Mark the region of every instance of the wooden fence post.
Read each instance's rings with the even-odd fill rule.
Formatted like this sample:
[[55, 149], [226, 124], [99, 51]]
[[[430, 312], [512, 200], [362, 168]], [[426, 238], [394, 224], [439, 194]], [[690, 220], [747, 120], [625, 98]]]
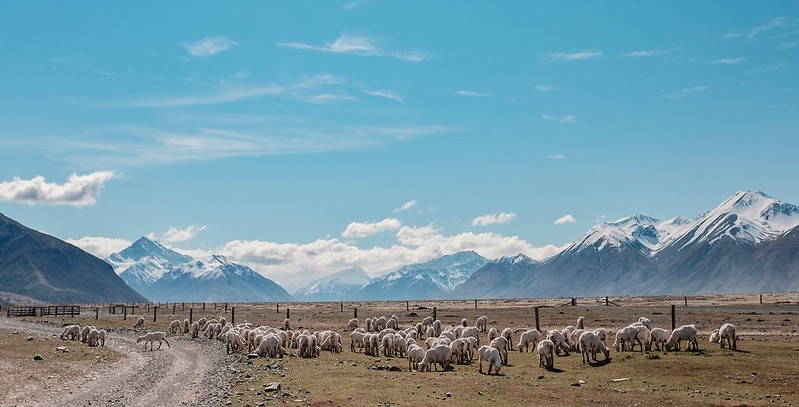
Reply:
[[672, 330], [676, 329], [676, 318], [675, 305], [672, 304], [671, 307], [671, 320]]
[[[235, 306], [231, 308], [231, 324], [235, 325]], [[226, 305], [227, 307], [227, 304]]]
[[409, 311], [409, 301], [406, 301], [406, 312]]
[[763, 303], [763, 294], [760, 294], [759, 297], [759, 301], [762, 306]]
[[228, 303], [225, 303], [224, 313], [227, 314], [228, 310]]
[[99, 318], [99, 307], [96, 307], [95, 310], [95, 319], [98, 320]]
[[571, 306], [576, 306], [576, 299], [573, 297], [571, 297]]
[[286, 319], [290, 319], [290, 308], [286, 308]]
[[358, 310], [356, 306], [354, 309], [353, 307], [353, 310], [354, 314], [353, 314], [356, 319], [358, 318]]
[[539, 307], [537, 305], [534, 309], [535, 313], [535, 323], [536, 329], [540, 331], [539, 311]]
[[279, 308], [279, 303], [276, 303], [276, 313], [280, 313]]
[[123, 309], [123, 320], [126, 320], [127, 314], [127, 306], [124, 306]]
[[343, 302], [341, 302], [340, 305], [340, 312], [343, 312]]
[[205, 302], [203, 302], [202, 305], [202, 309], [205, 310]]
[[434, 321], [437, 320], [437, 307], [434, 306], [433, 309], [433, 314], [432, 316]]
[[190, 324], [193, 323], [193, 308], [190, 308], [189, 319]]
[[156, 322], [157, 318], [157, 311], [158, 307], [156, 306], [154, 307], [153, 308], [153, 322]]
[[687, 308], [688, 305], [687, 298], [687, 296], [684, 296], [684, 304]]
[[475, 310], [478, 309], [478, 301], [476, 298], [474, 301], [474, 306]]
[[173, 304], [173, 314], [177, 313], [176, 312], [176, 304]]
[[607, 295], [605, 298], [605, 306], [609, 306], [609, 298]]

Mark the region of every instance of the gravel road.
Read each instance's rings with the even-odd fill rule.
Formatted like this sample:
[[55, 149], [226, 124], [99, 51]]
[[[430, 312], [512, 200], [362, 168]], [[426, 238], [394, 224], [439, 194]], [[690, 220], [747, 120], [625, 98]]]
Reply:
[[[177, 337], [170, 338], [171, 349], [164, 344], [160, 350], [144, 351], [142, 344], [136, 344], [136, 333], [120, 331], [110, 333], [105, 344], [124, 355], [120, 361], [111, 365], [100, 365], [97, 370], [65, 383], [59, 388], [43, 391], [39, 389], [30, 389], [30, 396], [16, 402], [16, 406], [58, 406], [71, 405], [148, 407], [153, 406], [223, 406], [229, 390], [230, 376], [229, 359], [216, 341], [200, 341], [184, 340]], [[4, 318], [0, 318], [0, 327], [38, 334], [59, 334], [62, 328], [44, 324]]]

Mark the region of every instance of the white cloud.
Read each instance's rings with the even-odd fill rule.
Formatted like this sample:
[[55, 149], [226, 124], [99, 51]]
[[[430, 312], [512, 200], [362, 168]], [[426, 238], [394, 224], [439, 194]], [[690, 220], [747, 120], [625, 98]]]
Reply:
[[82, 206], [93, 206], [105, 183], [115, 176], [112, 171], [100, 171], [85, 175], [72, 174], [64, 184], [48, 183], [43, 176], [37, 176], [29, 180], [25, 180], [15, 177], [10, 181], [0, 182], [0, 201], [16, 202], [33, 205], [40, 204]]
[[571, 214], [567, 214], [567, 215], [561, 217], [557, 219], [554, 223], [554, 225], [560, 225], [570, 223], [577, 223], [577, 221]]
[[744, 38], [751, 41], [755, 39], [760, 34], [774, 28], [783, 27], [787, 25], [789, 21], [786, 17], [777, 17], [766, 23], [747, 30], [736, 32], [730, 32], [723, 35], [722, 39]]
[[628, 57], [657, 57], [666, 55], [673, 52], [682, 49], [678, 47], [668, 49], [646, 50], [633, 51], [621, 55]]
[[454, 93], [459, 96], [470, 97], [490, 97], [494, 95], [488, 93], [484, 93], [468, 90], [458, 90]]
[[293, 49], [314, 51], [339, 54], [350, 54], [364, 56], [379, 56], [396, 58], [411, 62], [421, 62], [429, 58], [428, 54], [425, 50], [414, 49], [410, 50], [390, 51], [381, 49], [376, 39], [371, 37], [343, 34], [332, 42], [322, 45], [313, 45], [302, 42], [297, 42], [277, 43], [276, 45]]
[[565, 60], [569, 61], [580, 60], [584, 60], [601, 57], [605, 54], [601, 51], [588, 50], [584, 51], [571, 53], [561, 52], [548, 53], [548, 57], [553, 60]]
[[711, 62], [714, 64], [723, 64], [727, 65], [732, 64], [736, 64], [744, 61], [747, 59], [744, 57], [739, 57], [735, 58], [726, 58], [718, 59]]
[[564, 160], [567, 158], [562, 154], [553, 154], [555, 155], [550, 155], [545, 158], [556, 160]]
[[184, 44], [181, 44], [190, 54], [196, 57], [209, 57], [226, 50], [230, 49], [238, 44], [227, 36], [210, 36], [202, 39], [196, 42]]
[[396, 230], [401, 227], [401, 223], [398, 219], [392, 218], [387, 218], [380, 221], [371, 223], [367, 222], [351, 222], [342, 233], [342, 237], [353, 238], [358, 238], [371, 236], [386, 231]]
[[362, 91], [368, 95], [380, 97], [393, 100], [399, 102], [403, 102], [403, 97], [392, 91], [386, 90], [370, 90], [366, 89]]
[[565, 124], [572, 124], [576, 122], [577, 121], [577, 117], [573, 115], [559, 116], [542, 115], [542, 119], [549, 121], [554, 121], [558, 123]]
[[486, 215], [477, 217], [472, 220], [472, 226], [486, 226], [494, 224], [502, 224], [507, 223], [515, 219], [516, 215], [515, 213], [507, 213], [501, 212], [499, 213]]
[[208, 225], [198, 226], [192, 225], [182, 229], [174, 227], [170, 227], [167, 231], [162, 234], [149, 233], [147, 237], [152, 240], [156, 240], [168, 243], [177, 243], [189, 241], [195, 238], [199, 233], [208, 229]]
[[320, 93], [322, 94], [307, 95], [297, 96], [297, 99], [301, 100], [307, 103], [316, 104], [326, 104], [335, 102], [340, 101], [347, 101], [356, 100], [353, 96], [346, 93]]
[[90, 253], [99, 258], [103, 259], [114, 253], [121, 251], [128, 247], [132, 242], [124, 239], [86, 236], [78, 239], [66, 239], [65, 241], [82, 249]]
[[416, 200], [412, 200], [405, 203], [399, 207], [395, 209], [394, 208], [394, 212], [400, 212], [408, 210], [416, 206], [417, 205], [417, 201]]
[[691, 95], [706, 91], [709, 88], [705, 86], [696, 86], [692, 87], [684, 88], [673, 92], [669, 92], [661, 94], [662, 97], [670, 99], [675, 99], [680, 98], [687, 97]]
[[548, 92], [553, 90], [557, 88], [556, 87], [551, 85], [541, 84], [536, 84], [534, 87], [536, 91], [541, 92]]

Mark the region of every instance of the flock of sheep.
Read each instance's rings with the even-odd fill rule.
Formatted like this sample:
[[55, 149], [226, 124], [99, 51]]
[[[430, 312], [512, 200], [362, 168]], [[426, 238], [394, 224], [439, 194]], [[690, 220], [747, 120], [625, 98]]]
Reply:
[[[508, 351], [513, 350], [514, 330], [510, 328], [488, 328], [488, 317], [480, 316], [471, 327], [464, 318], [459, 326], [443, 326], [442, 322], [429, 317], [401, 329], [398, 316], [365, 318], [363, 324], [356, 318], [350, 319], [345, 330], [350, 332], [350, 351], [376, 356], [407, 358], [409, 370], [426, 371], [450, 368], [452, 364], [471, 364], [476, 354], [479, 372], [483, 374], [483, 361], [488, 363], [487, 374], [498, 374], [502, 366], [508, 365]], [[343, 352], [342, 335], [332, 330], [314, 332], [293, 330], [289, 319], [284, 320], [284, 327], [254, 326], [248, 322], [233, 326], [222, 317], [218, 320], [202, 318], [190, 325], [189, 320], [171, 322], [168, 330], [170, 334], [190, 334], [193, 339], [202, 335], [208, 339], [216, 339], [225, 344], [228, 353], [245, 352], [251, 357], [281, 358], [295, 348], [295, 356], [306, 358], [319, 357], [323, 350], [338, 353]], [[537, 349], [539, 356], [539, 367], [554, 369], [555, 356], [568, 356], [570, 352], [581, 352], [583, 365], [597, 360], [597, 354], [602, 353], [606, 361], [610, 359], [610, 349], [607, 345], [607, 337], [613, 333], [605, 328], [585, 329], [583, 317], [579, 317], [576, 325], [542, 332], [532, 329], [521, 332], [517, 346], [519, 352]], [[637, 344], [640, 351], [651, 351], [653, 345], [659, 351], [680, 350], [680, 342], [687, 342], [686, 350], [698, 351], [697, 330], [694, 325], [685, 325], [670, 331], [654, 326], [648, 318], [640, 317], [637, 321], [615, 332], [615, 341], [612, 346], [618, 352], [634, 351]], [[737, 338], [733, 324], [726, 323], [710, 335], [710, 341], [737, 351]], [[137, 342], [145, 341], [145, 347], [155, 341], [166, 341], [167, 332], [151, 332], [138, 338]], [[481, 345], [480, 333], [487, 333], [489, 343]], [[144, 318], [140, 317], [133, 328], [143, 328]], [[65, 329], [62, 338], [73, 330], [71, 325]], [[88, 329], [87, 336], [99, 331]]]
[[78, 325], [67, 325], [63, 330], [59, 337], [63, 340], [79, 341], [85, 343], [89, 346], [95, 347], [98, 346], [104, 347], [107, 333], [104, 329], [97, 330], [95, 326], [85, 326], [82, 328]]

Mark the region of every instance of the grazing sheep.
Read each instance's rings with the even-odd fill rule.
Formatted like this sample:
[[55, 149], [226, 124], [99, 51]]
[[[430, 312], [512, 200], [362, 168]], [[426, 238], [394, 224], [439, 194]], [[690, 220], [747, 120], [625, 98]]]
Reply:
[[465, 318], [463, 318], [461, 322], [461, 326], [463, 327], [467, 327], [468, 326], [467, 319]]
[[[651, 343], [655, 345], [656, 349], [659, 351], [665, 350], [665, 344], [669, 338], [670, 334], [667, 330], [660, 328], [655, 327], [650, 331], [650, 335], [652, 340]], [[651, 351], [651, 344], [650, 349]]]
[[393, 344], [394, 334], [388, 335], [383, 336], [381, 343], [381, 348], [385, 357], [389, 357], [394, 355], [394, 342]]
[[107, 333], [104, 329], [100, 329], [98, 332], [98, 340], [101, 347], [104, 347]]
[[508, 359], [507, 341], [504, 337], [500, 337], [494, 338], [488, 345], [498, 349], [503, 359], [503, 363], [507, 366], [509, 364]]
[[226, 344], [226, 350], [227, 354], [234, 353], [243, 348], [245, 344], [245, 340], [240, 336], [238, 332], [234, 330], [229, 330], [224, 336]]
[[733, 350], [737, 350], [737, 337], [735, 333], [736, 330], [734, 325], [729, 323], [724, 323], [719, 330], [719, 339], [721, 348], [724, 349], [726, 340], [729, 349]]
[[711, 334], [709, 338], [709, 342], [712, 343], [720, 343], [720, 340], [719, 329], [714, 329]]
[[616, 332], [616, 339], [613, 346], [617, 352], [623, 352], [631, 349], [633, 341], [634, 341], [638, 334], [638, 330], [634, 327], [628, 326], [623, 328]]
[[467, 340], [460, 338], [451, 342], [450, 345], [452, 361], [457, 364], [461, 364], [468, 363], [469, 358], [468, 357], [470, 342]]
[[82, 328], [80, 332], [80, 341], [85, 343], [86, 341], [87, 343], [87, 337], [90, 331], [96, 327], [92, 326], [87, 325]]
[[576, 327], [577, 329], [584, 330], [584, 318], [585, 317], [581, 316], [579, 318], [578, 316]]
[[402, 358], [405, 354], [408, 346], [406, 341], [405, 338], [404, 338], [397, 334], [394, 338], [394, 351], [396, 355], [397, 356]]
[[95, 347], [98, 345], [99, 339], [99, 331], [95, 329], [91, 329], [87, 335], [86, 336], [86, 341], [89, 347]]
[[582, 329], [576, 329], [570, 333], [568, 337], [566, 337], [568, 345], [569, 343], [570, 349], [570, 350], [575, 351], [579, 351], [579, 338], [582, 333], [586, 331]]
[[589, 357], [589, 353], [592, 360], [597, 361], [596, 357], [597, 351], [601, 351], [603, 354], [606, 360], [608, 360], [610, 351], [595, 333], [591, 331], [584, 331], [579, 338], [579, 349], [582, 355], [582, 363], [590, 362]]
[[207, 321], [205, 317], [201, 317], [197, 322], [199, 325], [202, 331], [205, 327], [205, 325]]
[[183, 322], [183, 329], [182, 334], [186, 334], [190, 332], [190, 325], [191, 325], [188, 318], [185, 318]]
[[506, 328], [501, 332], [501, 336], [506, 339], [506, 342], [509, 350], [513, 350], [512, 344], [513, 338], [513, 330], [510, 328]]
[[399, 328], [399, 322], [395, 315], [390, 318], [386, 320], [386, 327], [391, 329], [398, 330]]
[[359, 332], [354, 332], [350, 334], [351, 342], [351, 352], [356, 352], [356, 347], [359, 351], [365, 347], [365, 342], [364, 340], [367, 334]]
[[432, 317], [428, 316], [423, 319], [422, 324], [425, 328], [432, 325], [433, 323], [434, 322]]
[[555, 351], [558, 356], [563, 352], [565, 357], [569, 355], [569, 347], [566, 341], [564, 335], [560, 331], [556, 330], [549, 330], [547, 334], [547, 339], [552, 342], [555, 346]]
[[140, 329], [144, 327], [144, 323], [145, 321], [144, 317], [139, 317], [136, 322], [133, 326], [133, 329]]
[[670, 351], [674, 349], [679, 350], [680, 346], [679, 345], [682, 340], [688, 341], [687, 351], [693, 350], [695, 351], [699, 351], [698, 343], [696, 337], [697, 331], [694, 325], [684, 325], [673, 330], [665, 345], [666, 349]]
[[434, 335], [437, 336], [441, 335], [442, 329], [441, 324], [442, 324], [440, 320], [435, 320], [432, 325], [432, 326], [434, 330]]
[[428, 350], [427, 350], [423, 359], [418, 365], [418, 370], [422, 372], [427, 371], [429, 372], [432, 364], [436, 372], [437, 368], [436, 364], [440, 365], [445, 372], [449, 366], [451, 355], [451, 350], [449, 346], [445, 345], [438, 345]]
[[67, 325], [64, 329], [60, 335], [60, 339], [64, 340], [68, 339], [74, 341], [79, 339], [81, 330], [79, 325]]
[[488, 320], [486, 316], [483, 315], [476, 320], [475, 325], [479, 330], [481, 332], [486, 332], [487, 328], [487, 324]]
[[417, 345], [409, 345], [407, 352], [407, 356], [409, 364], [409, 370], [414, 370], [418, 369], [418, 364], [423, 361], [426, 353], [426, 351], [422, 348]]
[[534, 350], [536, 346], [541, 339], [541, 333], [536, 329], [532, 329], [524, 332], [520, 335], [520, 340], [517, 346], [519, 352], [525, 351], [529, 351], [531, 343]]
[[157, 340], [159, 343], [159, 350], [161, 347], [163, 341], [167, 344], [169, 348], [171, 348], [170, 344], [166, 339], [166, 333], [162, 332], [150, 332], [146, 334], [137, 338], [137, 344], [145, 340], [145, 351], [148, 343], [150, 343], [150, 350], [153, 351], [153, 342]]
[[607, 344], [606, 340], [607, 334], [607, 332], [605, 328], [600, 328], [593, 329], [593, 331], [599, 338], [604, 344]]
[[199, 336], [200, 330], [200, 326], [199, 321], [195, 321], [192, 325], [191, 332], [193, 333], [191, 334], [192, 338], [198, 338]]
[[479, 335], [480, 331], [479, 328], [475, 327], [467, 327], [462, 330], [460, 337], [462, 338], [466, 338], [471, 337], [476, 339], [479, 346]]
[[642, 325], [631, 325], [637, 332], [633, 342], [631, 344], [630, 350], [633, 351], [634, 349], [635, 342], [637, 342], [641, 348], [641, 352], [643, 352], [645, 347], [647, 351], [651, 351], [651, 333], [649, 329], [645, 325], [641, 324]]
[[539, 342], [538, 347], [537, 347], [539, 355], [539, 367], [543, 367], [549, 370], [554, 368], [555, 345], [550, 339], [546, 339]]
[[469, 363], [471, 363], [473, 359], [473, 351], [477, 351], [479, 347], [477, 339], [473, 337], [464, 337], [466, 338], [461, 338], [468, 341], [469, 342], [468, 353], [468, 357]]
[[500, 335], [499, 331], [495, 328], [493, 326], [488, 332], [488, 337], [489, 341], [490, 341], [499, 336], [501, 336]]
[[502, 359], [499, 350], [490, 346], [483, 346], [478, 349], [479, 365], [479, 373], [483, 373], [482, 367], [482, 363], [484, 360], [488, 362], [488, 370], [487, 374], [490, 375], [492, 367], [495, 369], [495, 374], [499, 374], [500, 369], [502, 364]]
[[359, 320], [357, 318], [353, 318], [349, 320], [347, 328], [348, 330], [353, 331], [358, 328], [359, 324]]
[[177, 334], [181, 326], [181, 322], [178, 320], [174, 320], [170, 323], [169, 332], [169, 333], [173, 334]]
[[284, 331], [288, 331], [292, 330], [291, 320], [287, 318], [287, 319], [284, 320]]
[[651, 331], [654, 327], [654, 325], [648, 318], [644, 317], [639, 317], [638, 322], [646, 327]]
[[372, 319], [370, 318], [366, 318], [365, 322], [366, 326], [366, 330], [367, 332], [371, 332], [372, 323]]

